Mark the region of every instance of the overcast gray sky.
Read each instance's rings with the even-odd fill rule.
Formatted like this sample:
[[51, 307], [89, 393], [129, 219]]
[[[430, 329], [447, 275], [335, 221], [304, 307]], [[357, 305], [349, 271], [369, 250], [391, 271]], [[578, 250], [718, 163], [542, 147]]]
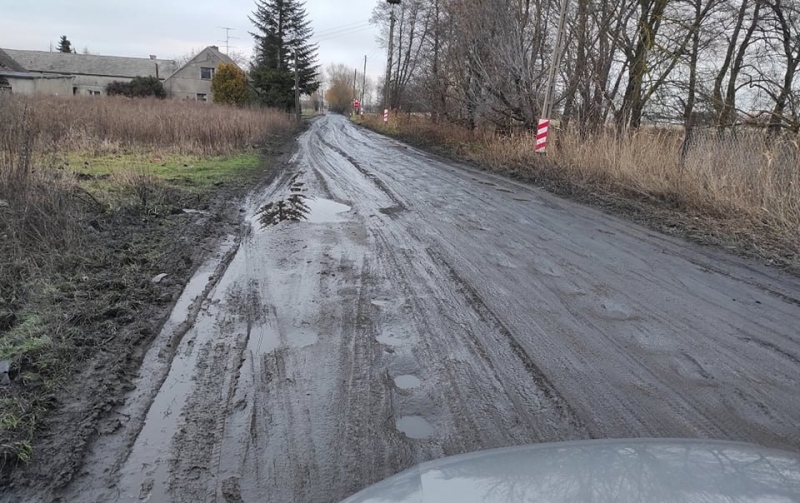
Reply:
[[[254, 1], [248, 0], [0, 0], [0, 47], [14, 49], [49, 50], [50, 44], [56, 45], [61, 35], [66, 35], [80, 53], [86, 46], [93, 54], [144, 57], [154, 54], [160, 58], [169, 59], [209, 45], [217, 45], [224, 49], [225, 32], [220, 27], [232, 27], [231, 48], [249, 54], [252, 50], [251, 24], [248, 17], [254, 9]], [[339, 63], [361, 67], [365, 55], [369, 56], [368, 75], [380, 75], [385, 69], [385, 56], [375, 40], [379, 30], [367, 23], [373, 8], [379, 0], [306, 0], [306, 7], [319, 41], [320, 64]]]

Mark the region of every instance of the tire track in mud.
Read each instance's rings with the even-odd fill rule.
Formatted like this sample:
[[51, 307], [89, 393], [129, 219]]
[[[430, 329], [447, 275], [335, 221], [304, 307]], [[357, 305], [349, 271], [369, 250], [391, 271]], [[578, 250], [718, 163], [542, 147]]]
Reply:
[[391, 391], [386, 378], [386, 360], [392, 356], [386, 354], [376, 339], [378, 329], [372, 300], [375, 296], [375, 276], [371, 259], [365, 257], [357, 283], [358, 292], [355, 312], [345, 314], [344, 326], [352, 327], [351, 339], [341, 341], [339, 353], [342, 385], [338, 390], [334, 401], [340, 421], [336, 429], [336, 439], [332, 449], [342, 454], [341, 468], [335, 478], [344, 482], [337, 484], [333, 496], [334, 500], [344, 498], [360, 489], [365, 484], [371, 484], [407, 467], [412, 463], [411, 447], [394, 428], [392, 421]]
[[[534, 375], [524, 378], [514, 372], [525, 367], [526, 354], [522, 359], [514, 352], [513, 343], [496, 317], [479, 307], [482, 303], [464, 294], [464, 290], [475, 291], [469, 286], [462, 290], [459, 284], [449, 273], [452, 268], [428, 255], [428, 247], [388, 222], [374, 228], [379, 258], [386, 263], [386, 270], [394, 285], [401, 285], [413, 307], [412, 323], [421, 335], [420, 345], [425, 348], [414, 352], [421, 363], [433, 368], [442, 388], [449, 391], [440, 397], [452, 413], [452, 427], [443, 446], [445, 454], [456, 454], [484, 448], [563, 438], [588, 438], [580, 420], [552, 387], [545, 392]], [[505, 411], [500, 415], [488, 414], [486, 409], [477, 405], [478, 397], [492, 402], [492, 408]], [[453, 359], [453, 354], [468, 351], [472, 356], [469, 360]], [[484, 382], [487, 388], [472, 388], [474, 382]], [[469, 382], [471, 393], [460, 389]], [[395, 250], [396, 243], [404, 243], [404, 249]], [[491, 398], [482, 395], [492, 389]], [[430, 299], [424, 304], [417, 299]]]
[[[662, 400], [669, 404], [671, 409], [682, 411], [681, 416], [687, 421], [693, 415], [699, 416], [702, 421], [690, 421], [693, 425], [704, 430], [704, 434], [716, 438], [725, 438], [725, 431], [702, 410], [696, 402], [688, 400], [675, 389], [675, 383], [668, 380], [659, 375], [655, 370], [649, 367], [629, 349], [627, 345], [616, 338], [608, 336], [606, 331], [601, 328], [593, 319], [584, 312], [569, 305], [564, 306], [576, 319], [581, 320], [597, 334], [602, 337], [608, 344], [614, 348], [616, 356], [624, 360], [634, 376], [642, 382], [658, 383], [660, 389], [669, 391], [669, 396], [662, 396]], [[658, 424], [651, 423], [643, 426], [652, 435], [658, 434], [666, 426]], [[647, 379], [640, 379], [638, 375], [645, 375]], [[631, 415], [635, 415], [635, 411], [631, 411]], [[696, 361], [694, 363], [699, 366]]]
[[344, 158], [358, 170], [365, 178], [371, 182], [393, 201], [399, 210], [403, 211], [407, 209], [406, 205], [396, 192], [389, 188], [387, 184], [374, 173], [370, 171], [361, 165], [358, 160], [341, 149], [328, 142], [320, 136], [319, 141], [326, 146]]
[[565, 399], [557, 390], [545, 373], [536, 365], [514, 335], [484, 302], [476, 290], [456, 272], [438, 251], [430, 247], [425, 250], [434, 262], [440, 266], [458, 286], [468, 303], [483, 321], [495, 327], [498, 333], [504, 338], [543, 394], [561, 414], [578, 435], [587, 435], [585, 426], [580, 418]]
[[[121, 472], [129, 461], [135, 441], [145, 428], [156, 399], [169, 378], [170, 367], [179, 353], [182, 342], [190, 333], [221, 280], [226, 270], [240, 249], [241, 242], [249, 230], [249, 226], [243, 223], [239, 236], [230, 236], [221, 243], [216, 258], [212, 258], [198, 268], [182, 293], [172, 313], [146, 355], [136, 387], [117, 413], [127, 419], [122, 428], [110, 435], [98, 437], [92, 444], [81, 475], [69, 485], [59, 490], [56, 497], [68, 501], [79, 499], [87, 501], [118, 501], [123, 497], [117, 483]], [[175, 315], [181, 315], [185, 310], [185, 316], [180, 322], [175, 320]], [[200, 284], [203, 289], [192, 298]]]
[[[258, 282], [252, 278], [245, 286], [233, 285], [225, 295], [225, 307], [217, 320], [218, 337], [205, 343], [198, 360], [200, 371], [195, 378], [195, 386], [182, 412], [183, 423], [173, 440], [170, 468], [170, 493], [181, 495], [185, 501], [201, 501], [209, 494], [219, 494], [222, 490], [220, 476], [221, 444], [224, 438], [227, 419], [233, 412], [233, 401], [239, 384], [244, 357], [251, 335], [254, 323], [264, 319], [267, 312], [258, 294]], [[233, 491], [232, 486], [228, 482], [227, 491]]]
[[[421, 345], [425, 348], [422, 354], [416, 355], [422, 368], [433, 369], [440, 388], [448, 391], [440, 395], [453, 417], [451, 428], [456, 431], [437, 432], [437, 436], [447, 438], [443, 446], [443, 453], [450, 454], [466, 452], [473, 446], [482, 444], [477, 434], [480, 430], [469, 407], [469, 397], [462, 389], [453, 369], [446, 364], [450, 354], [449, 347], [445, 346], [443, 341], [436, 338], [437, 330], [429, 319], [423, 316], [424, 308], [420, 299], [433, 293], [428, 289], [419, 287], [428, 284], [421, 278], [417, 278], [408, 266], [414, 258], [409, 256], [405, 250], [394, 250], [388, 236], [380, 230], [373, 231], [376, 241], [376, 254], [385, 265], [385, 270], [392, 283], [401, 290], [403, 295], [411, 303], [411, 324], [421, 339]], [[456, 442], [456, 449], [447, 445]]]

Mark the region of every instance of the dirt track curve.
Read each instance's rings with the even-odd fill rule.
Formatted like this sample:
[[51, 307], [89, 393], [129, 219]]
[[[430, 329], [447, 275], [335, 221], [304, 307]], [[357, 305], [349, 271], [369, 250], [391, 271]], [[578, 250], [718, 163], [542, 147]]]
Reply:
[[[423, 460], [487, 448], [539, 442], [612, 437], [692, 437], [734, 439], [800, 452], [800, 281], [745, 261], [664, 236], [529, 187], [440, 160], [350, 124], [343, 116], [318, 118], [299, 141], [297, 152], [283, 173], [265, 193], [254, 196], [246, 209], [251, 229], [237, 240], [231, 239], [195, 277], [145, 362], [136, 390], [94, 444], [83, 475], [59, 495], [65, 501], [94, 501], [331, 503]], [[294, 194], [307, 197], [308, 220], [261, 227], [255, 209]]]

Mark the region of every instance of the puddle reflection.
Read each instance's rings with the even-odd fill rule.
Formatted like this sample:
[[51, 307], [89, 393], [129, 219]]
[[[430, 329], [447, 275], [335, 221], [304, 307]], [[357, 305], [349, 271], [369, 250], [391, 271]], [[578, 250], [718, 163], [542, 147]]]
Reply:
[[299, 194], [293, 194], [289, 198], [265, 204], [258, 212], [258, 217], [262, 227], [263, 228], [276, 225], [284, 221], [301, 221], [306, 220], [310, 210], [306, 202], [307, 197]]
[[331, 200], [306, 196], [301, 194], [294, 193], [289, 198], [266, 204], [258, 211], [258, 218], [262, 228], [276, 225], [284, 221], [303, 221], [311, 223], [336, 223], [348, 220], [343, 214], [351, 211], [351, 207]]

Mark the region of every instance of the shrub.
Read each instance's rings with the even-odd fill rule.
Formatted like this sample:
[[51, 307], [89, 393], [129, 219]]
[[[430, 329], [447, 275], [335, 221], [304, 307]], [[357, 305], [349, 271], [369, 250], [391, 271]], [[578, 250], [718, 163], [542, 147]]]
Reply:
[[222, 62], [218, 67], [212, 79], [212, 85], [213, 101], [216, 103], [234, 105], [242, 105], [247, 101], [249, 92], [248, 87], [248, 82], [246, 74], [233, 63], [226, 63]]
[[132, 98], [151, 97], [162, 99], [166, 98], [167, 94], [162, 82], [156, 77], [151, 76], [145, 77], [134, 77], [130, 82], [115, 81], [107, 85], [106, 90], [107, 94], [112, 96], [119, 95]]

